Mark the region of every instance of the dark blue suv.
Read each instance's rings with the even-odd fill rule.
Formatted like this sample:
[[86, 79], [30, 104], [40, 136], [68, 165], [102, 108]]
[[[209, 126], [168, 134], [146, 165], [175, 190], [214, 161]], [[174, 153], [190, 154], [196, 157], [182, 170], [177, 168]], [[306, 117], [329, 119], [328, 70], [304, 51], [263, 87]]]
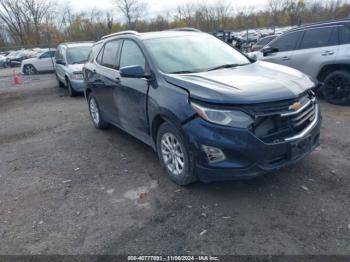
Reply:
[[106, 36], [94, 45], [89, 60], [85, 65], [83, 71], [86, 84], [85, 94], [93, 124], [100, 129], [107, 128], [109, 124], [115, 125], [141, 140], [155, 149], [170, 178], [176, 183], [182, 185], [188, 184], [199, 179], [206, 182], [226, 179], [249, 178], [274, 170], [301, 159], [310, 153], [319, 143], [321, 118], [315, 95], [312, 90], [314, 83], [309, 77], [298, 71], [287, 67], [266, 62], [253, 61], [223, 42], [212, 36], [194, 29], [179, 29], [160, 32], [142, 33], [127, 31]]

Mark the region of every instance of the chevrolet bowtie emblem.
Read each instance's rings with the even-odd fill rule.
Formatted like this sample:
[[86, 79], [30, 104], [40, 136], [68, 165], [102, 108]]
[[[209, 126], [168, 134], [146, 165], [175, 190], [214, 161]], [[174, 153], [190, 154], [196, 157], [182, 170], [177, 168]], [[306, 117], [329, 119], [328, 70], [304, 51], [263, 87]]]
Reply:
[[289, 109], [295, 111], [299, 110], [302, 106], [300, 102], [296, 102], [294, 103], [291, 105], [290, 105]]

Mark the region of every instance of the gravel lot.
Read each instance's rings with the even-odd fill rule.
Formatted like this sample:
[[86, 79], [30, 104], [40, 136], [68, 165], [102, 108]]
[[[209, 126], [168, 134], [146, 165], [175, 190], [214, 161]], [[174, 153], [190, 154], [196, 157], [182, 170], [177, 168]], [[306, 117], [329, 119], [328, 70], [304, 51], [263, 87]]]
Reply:
[[166, 178], [152, 149], [115, 127], [102, 132], [93, 127], [88, 114], [86, 102], [83, 97], [69, 98], [65, 89], [58, 88], [53, 75], [42, 75], [31, 77], [23, 77], [23, 85], [11, 86], [11, 77], [1, 75], [0, 83], [0, 254], [217, 254], [350, 254], [350, 107], [333, 106], [321, 101], [323, 124], [320, 147], [306, 159], [295, 165], [253, 180], [205, 184], [199, 183], [183, 188], [176, 186]]

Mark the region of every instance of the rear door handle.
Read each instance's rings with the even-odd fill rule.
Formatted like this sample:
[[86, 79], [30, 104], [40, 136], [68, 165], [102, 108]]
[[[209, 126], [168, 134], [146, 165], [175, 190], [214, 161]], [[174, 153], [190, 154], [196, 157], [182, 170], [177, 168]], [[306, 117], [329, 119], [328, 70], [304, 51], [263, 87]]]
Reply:
[[120, 83], [121, 82], [120, 77], [116, 77], [115, 80], [116, 83]]
[[283, 59], [281, 60], [285, 61], [290, 60], [290, 58], [286, 56], [285, 56], [281, 58]]

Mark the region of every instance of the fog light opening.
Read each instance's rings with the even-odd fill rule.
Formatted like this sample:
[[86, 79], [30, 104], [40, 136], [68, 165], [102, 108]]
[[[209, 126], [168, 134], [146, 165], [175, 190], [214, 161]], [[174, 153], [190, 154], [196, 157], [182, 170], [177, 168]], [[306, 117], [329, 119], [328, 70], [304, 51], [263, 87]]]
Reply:
[[209, 163], [217, 163], [225, 160], [226, 158], [226, 157], [222, 150], [218, 148], [210, 146], [202, 145], [202, 147], [205, 153], [206, 153], [207, 159]]

